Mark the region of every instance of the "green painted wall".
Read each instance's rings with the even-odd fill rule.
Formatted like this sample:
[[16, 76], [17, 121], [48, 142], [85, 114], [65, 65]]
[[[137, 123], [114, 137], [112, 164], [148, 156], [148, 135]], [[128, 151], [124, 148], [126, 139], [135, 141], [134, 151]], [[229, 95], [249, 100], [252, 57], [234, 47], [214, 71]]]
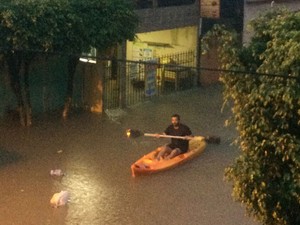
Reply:
[[[33, 111], [33, 115], [49, 112], [57, 110], [62, 109], [64, 102], [66, 88], [67, 82], [67, 70], [66, 61], [67, 61], [65, 57], [57, 57], [46, 60], [41, 59], [32, 65], [30, 73], [30, 90], [32, 107]], [[0, 119], [6, 118], [5, 117], [6, 112], [17, 109], [17, 102], [15, 96], [10, 87], [9, 80], [5, 68], [2, 67], [0, 74]], [[74, 89], [74, 97], [73, 104], [77, 106], [82, 106], [82, 90], [83, 86], [82, 81], [82, 76], [80, 72], [77, 72], [75, 76]]]

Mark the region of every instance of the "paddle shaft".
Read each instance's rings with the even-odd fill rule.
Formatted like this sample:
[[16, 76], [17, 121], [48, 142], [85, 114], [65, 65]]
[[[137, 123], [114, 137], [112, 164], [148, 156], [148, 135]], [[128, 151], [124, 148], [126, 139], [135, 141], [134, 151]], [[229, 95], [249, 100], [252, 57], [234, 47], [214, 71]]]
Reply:
[[144, 133], [144, 136], [155, 137], [170, 138], [178, 139], [189, 140], [193, 139], [193, 137], [187, 137], [189, 138], [182, 136], [176, 136], [170, 135], [166, 135], [158, 134], [160, 135], [148, 133]]

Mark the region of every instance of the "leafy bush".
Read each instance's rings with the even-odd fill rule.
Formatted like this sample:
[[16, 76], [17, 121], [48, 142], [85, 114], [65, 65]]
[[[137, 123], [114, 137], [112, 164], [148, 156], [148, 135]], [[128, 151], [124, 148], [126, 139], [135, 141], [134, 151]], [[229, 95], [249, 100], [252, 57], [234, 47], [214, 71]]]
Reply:
[[[233, 101], [232, 111], [233, 115], [228, 124], [235, 124], [239, 136], [235, 141], [242, 152], [232, 165], [225, 169], [225, 178], [233, 183], [233, 197], [245, 205], [248, 213], [266, 225], [293, 225], [300, 224], [300, 73], [300, 12], [292, 12], [285, 9], [272, 9], [249, 23], [253, 30], [253, 36], [250, 43], [246, 46], [240, 46], [234, 32], [227, 30], [224, 26], [216, 25], [203, 39], [203, 49], [208, 49], [211, 40], [218, 40], [221, 65], [223, 70], [247, 71], [246, 73], [224, 72], [220, 79], [224, 84], [225, 88], [224, 95], [226, 102]], [[256, 76], [254, 72], [262, 74]]]

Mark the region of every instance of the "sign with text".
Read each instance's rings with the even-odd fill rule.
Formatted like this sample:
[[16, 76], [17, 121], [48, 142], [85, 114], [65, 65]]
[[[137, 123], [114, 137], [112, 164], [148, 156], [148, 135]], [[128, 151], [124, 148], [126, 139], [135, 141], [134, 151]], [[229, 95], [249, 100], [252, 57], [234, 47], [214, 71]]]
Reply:
[[200, 0], [200, 17], [203, 18], [216, 18], [214, 19], [220, 18], [220, 0]]

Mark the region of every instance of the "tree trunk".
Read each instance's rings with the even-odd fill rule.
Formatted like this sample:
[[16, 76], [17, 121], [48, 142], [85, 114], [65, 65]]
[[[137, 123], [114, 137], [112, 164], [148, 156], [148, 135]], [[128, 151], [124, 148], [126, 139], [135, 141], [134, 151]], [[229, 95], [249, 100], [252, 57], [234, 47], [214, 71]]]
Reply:
[[76, 69], [76, 65], [77, 66], [79, 61], [79, 57], [75, 56], [70, 56], [68, 60], [68, 73], [67, 88], [65, 102], [63, 111], [62, 115], [65, 120], [68, 117], [72, 102], [73, 91], [74, 81], [74, 77]]
[[10, 84], [13, 91], [16, 97], [18, 105], [19, 116], [20, 118], [20, 122], [22, 126], [26, 126], [24, 108], [24, 102], [22, 96], [22, 91], [20, 73], [22, 60], [21, 59], [21, 53], [19, 52], [13, 52], [15, 53], [10, 53], [5, 56], [6, 60], [7, 60], [8, 70], [10, 80]]
[[24, 62], [24, 83], [25, 105], [24, 103], [25, 108], [25, 112], [26, 126], [31, 126], [32, 124], [32, 108], [30, 98], [29, 78], [29, 75], [30, 63], [32, 59], [32, 57]]

